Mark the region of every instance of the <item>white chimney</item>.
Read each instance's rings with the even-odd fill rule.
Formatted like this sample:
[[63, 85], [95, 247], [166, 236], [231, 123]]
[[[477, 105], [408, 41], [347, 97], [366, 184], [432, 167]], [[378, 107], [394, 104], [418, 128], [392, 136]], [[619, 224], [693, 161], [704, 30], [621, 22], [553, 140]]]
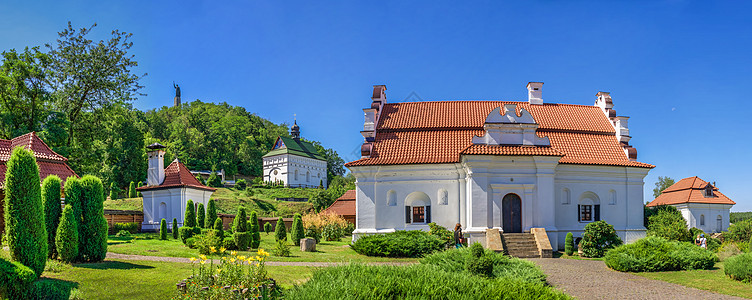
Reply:
[[527, 84], [528, 94], [528, 100], [530, 104], [535, 105], [541, 105], [543, 104], [542, 93], [542, 88], [543, 82], [530, 82]]
[[158, 143], [155, 143], [146, 147], [150, 150], [148, 150], [147, 155], [148, 159], [148, 163], [147, 186], [153, 186], [160, 185], [164, 180], [165, 176], [164, 161], [164, 156], [165, 152], [164, 150], [166, 147]]
[[601, 92], [596, 93], [597, 98], [594, 105], [599, 107], [609, 119], [614, 118], [616, 115], [613, 109], [613, 102], [609, 92]]
[[361, 148], [361, 153], [362, 157], [370, 157], [371, 145], [375, 138], [375, 132], [381, 111], [383, 106], [387, 101], [385, 92], [386, 90], [386, 85], [374, 85], [373, 87], [372, 102], [370, 107], [363, 109], [364, 115], [364, 122], [363, 131], [361, 131], [365, 141]]

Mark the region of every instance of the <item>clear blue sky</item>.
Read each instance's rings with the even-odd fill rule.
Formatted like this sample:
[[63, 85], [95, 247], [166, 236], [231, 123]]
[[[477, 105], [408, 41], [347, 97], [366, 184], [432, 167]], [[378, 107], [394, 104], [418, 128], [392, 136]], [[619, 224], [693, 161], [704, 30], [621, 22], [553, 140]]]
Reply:
[[356, 159], [363, 119], [361, 109], [369, 104], [372, 84], [387, 84], [389, 102], [401, 102], [413, 92], [425, 100], [463, 99], [502, 100], [525, 100], [527, 81], [544, 81], [543, 101], [592, 105], [597, 91], [610, 91], [618, 114], [630, 116], [631, 143], [638, 149], [639, 160], [657, 165], [645, 180], [645, 200], [652, 200], [652, 189], [658, 175], [679, 179], [696, 175], [708, 181], [716, 181], [719, 188], [738, 203], [732, 211], [752, 211], [752, 194], [748, 190], [750, 182], [750, 140], [745, 134], [751, 126], [752, 106], [747, 88], [752, 87], [752, 23], [750, 2], [704, 1], [523, 1], [507, 3], [473, 1], [472, 6], [453, 1], [337, 1], [302, 1], [298, 2], [262, 1], [44, 1], [0, 1], [0, 50], [52, 42], [70, 19], [76, 28], [98, 23], [95, 38], [106, 38], [113, 28], [132, 33], [139, 73], [149, 73], [142, 82], [148, 95], [134, 103], [141, 110], [172, 104], [174, 80], [182, 86], [183, 100], [223, 101], [243, 107], [276, 123], [291, 122], [295, 113], [303, 135], [335, 149], [347, 160]]

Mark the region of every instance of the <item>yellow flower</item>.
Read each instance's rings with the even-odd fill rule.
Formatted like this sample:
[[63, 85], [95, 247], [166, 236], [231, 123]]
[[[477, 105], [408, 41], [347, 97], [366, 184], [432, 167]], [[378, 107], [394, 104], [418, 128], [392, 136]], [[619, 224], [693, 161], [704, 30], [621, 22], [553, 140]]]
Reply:
[[191, 257], [190, 260], [191, 262], [195, 262], [197, 259], [195, 257]]
[[210, 252], [212, 253], [216, 253], [217, 251], [215, 247], [213, 246], [211, 247], [210, 248]]
[[216, 269], [216, 273], [219, 273], [223, 270], [220, 269]]
[[249, 263], [255, 260], [254, 258], [249, 256], [247, 259], [247, 260]]
[[237, 254], [237, 252], [235, 251], [231, 251], [231, 255], [236, 256]]
[[219, 252], [223, 253], [227, 250], [226, 249], [225, 247], [221, 247], [219, 250]]
[[229, 260], [231, 261], [229, 262], [233, 263], [237, 260], [234, 258], [233, 258]]
[[200, 255], [200, 259], [202, 260], [206, 260], [208, 258], [204, 255]]
[[256, 256], [255, 260], [262, 261], [262, 258], [258, 256]]
[[245, 260], [246, 258], [247, 257], [240, 255], [242, 256], [238, 256], [238, 260]]
[[206, 263], [206, 260], [203, 260], [199, 263], [204, 264]]

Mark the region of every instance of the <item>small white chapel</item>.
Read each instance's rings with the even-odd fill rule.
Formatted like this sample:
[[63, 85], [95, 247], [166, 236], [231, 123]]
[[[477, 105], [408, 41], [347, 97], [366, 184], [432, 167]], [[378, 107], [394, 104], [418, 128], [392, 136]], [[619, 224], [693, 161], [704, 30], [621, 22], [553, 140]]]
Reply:
[[263, 177], [265, 182], [277, 182], [289, 187], [315, 188], [320, 186], [327, 187], [327, 163], [326, 158], [319, 154], [315, 146], [311, 143], [300, 138], [300, 128], [295, 120], [293, 125], [290, 130], [291, 138], [279, 136], [274, 145], [270, 151], [262, 157], [263, 161]]

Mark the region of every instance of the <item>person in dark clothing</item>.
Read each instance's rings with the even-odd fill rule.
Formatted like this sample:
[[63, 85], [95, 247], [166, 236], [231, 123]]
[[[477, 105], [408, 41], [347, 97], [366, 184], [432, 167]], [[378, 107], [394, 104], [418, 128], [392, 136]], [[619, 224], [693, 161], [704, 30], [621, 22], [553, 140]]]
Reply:
[[462, 247], [463, 247], [463, 243], [464, 239], [462, 232], [461, 224], [459, 223], [457, 223], [454, 230], [454, 239], [456, 248], [458, 249]]

